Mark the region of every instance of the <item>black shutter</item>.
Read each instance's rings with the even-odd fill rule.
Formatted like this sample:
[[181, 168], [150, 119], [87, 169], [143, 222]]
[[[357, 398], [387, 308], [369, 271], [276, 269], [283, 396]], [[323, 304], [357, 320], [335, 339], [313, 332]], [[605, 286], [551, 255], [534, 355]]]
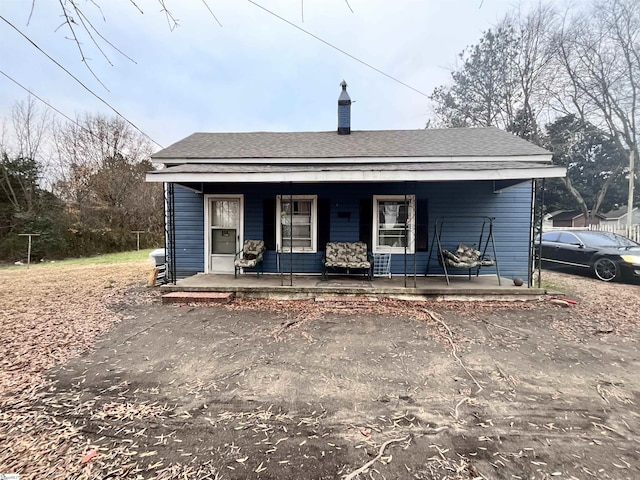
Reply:
[[276, 229], [275, 220], [276, 214], [275, 210], [276, 206], [275, 198], [271, 197], [269, 198], [265, 198], [263, 202], [263, 238], [266, 250], [276, 250]]
[[318, 243], [317, 248], [323, 251], [327, 242], [331, 241], [331, 237], [330, 233], [331, 229], [330, 220], [330, 199], [326, 198], [319, 198], [317, 208], [317, 239]]
[[416, 198], [416, 251], [428, 251], [428, 203], [426, 198]]
[[368, 198], [364, 199], [361, 199], [359, 205], [359, 240], [366, 243], [370, 251], [373, 247], [372, 240], [372, 231], [373, 209], [372, 198]]

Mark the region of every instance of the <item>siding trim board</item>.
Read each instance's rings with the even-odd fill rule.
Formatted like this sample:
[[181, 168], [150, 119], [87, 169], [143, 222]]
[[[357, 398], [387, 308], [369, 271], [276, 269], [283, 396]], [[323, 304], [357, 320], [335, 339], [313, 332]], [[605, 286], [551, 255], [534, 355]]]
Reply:
[[223, 172], [213, 166], [216, 171], [210, 172], [172, 171], [171, 168], [147, 173], [146, 180], [150, 182], [175, 182], [180, 183], [201, 181], [211, 183], [274, 183], [282, 180], [284, 174], [288, 182], [297, 183], [324, 183], [379, 182], [407, 182], [414, 181], [423, 182], [524, 180], [535, 178], [565, 177], [565, 167], [547, 165], [509, 166], [497, 167], [493, 165], [474, 168], [467, 168], [452, 166], [445, 169], [426, 169], [416, 170], [406, 169], [388, 170], [364, 169], [360, 170], [347, 166], [339, 168], [318, 168], [305, 171], [263, 171]]

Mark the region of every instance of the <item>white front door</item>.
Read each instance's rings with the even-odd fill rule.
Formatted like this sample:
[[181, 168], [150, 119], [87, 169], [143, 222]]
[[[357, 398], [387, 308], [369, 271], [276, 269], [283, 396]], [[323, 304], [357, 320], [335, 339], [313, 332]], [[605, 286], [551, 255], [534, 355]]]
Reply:
[[242, 217], [242, 197], [237, 196], [213, 197], [208, 197], [207, 219], [208, 230], [207, 241], [208, 273], [234, 273], [234, 257], [241, 247]]

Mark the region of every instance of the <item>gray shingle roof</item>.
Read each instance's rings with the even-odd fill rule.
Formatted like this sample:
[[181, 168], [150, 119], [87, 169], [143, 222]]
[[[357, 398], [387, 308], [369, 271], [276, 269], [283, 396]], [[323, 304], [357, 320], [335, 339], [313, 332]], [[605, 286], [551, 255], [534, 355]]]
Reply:
[[[625, 205], [619, 207], [604, 214], [605, 219], [618, 219], [627, 214], [628, 207]], [[634, 212], [637, 208], [635, 206], [633, 210]]]
[[266, 132], [242, 133], [194, 133], [152, 156], [154, 160], [266, 158], [337, 158], [370, 157], [463, 157], [526, 156], [551, 155], [547, 151], [498, 128], [489, 127], [483, 128], [428, 129], [416, 130], [352, 131], [351, 135], [339, 135], [335, 132], [292, 132], [288, 133]]

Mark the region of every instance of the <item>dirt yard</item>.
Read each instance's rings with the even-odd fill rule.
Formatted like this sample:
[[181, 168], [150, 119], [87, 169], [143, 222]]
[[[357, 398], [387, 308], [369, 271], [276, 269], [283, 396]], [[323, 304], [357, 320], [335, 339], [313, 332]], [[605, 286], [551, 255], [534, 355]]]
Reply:
[[21, 473], [21, 479], [59, 478], [98, 479], [515, 479], [640, 479], [640, 390], [639, 361], [640, 285], [604, 284], [592, 279], [544, 272], [544, 279], [578, 304], [568, 307], [552, 302], [550, 297], [527, 303], [342, 302], [235, 301], [227, 306], [161, 306], [158, 292], [142, 287], [148, 263], [98, 267], [36, 268], [1, 272], [0, 473]]

